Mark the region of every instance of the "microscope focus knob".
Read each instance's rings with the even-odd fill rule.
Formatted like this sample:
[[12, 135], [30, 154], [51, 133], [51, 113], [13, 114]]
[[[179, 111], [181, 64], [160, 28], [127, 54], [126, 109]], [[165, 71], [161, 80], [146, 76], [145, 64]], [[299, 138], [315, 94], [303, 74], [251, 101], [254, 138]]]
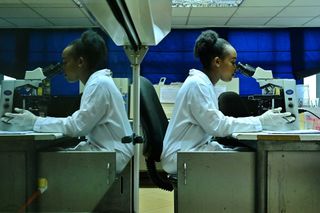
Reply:
[[4, 109], [7, 109], [11, 106], [7, 103], [3, 105]]
[[294, 107], [293, 103], [289, 103], [288, 106], [289, 108], [293, 108]]

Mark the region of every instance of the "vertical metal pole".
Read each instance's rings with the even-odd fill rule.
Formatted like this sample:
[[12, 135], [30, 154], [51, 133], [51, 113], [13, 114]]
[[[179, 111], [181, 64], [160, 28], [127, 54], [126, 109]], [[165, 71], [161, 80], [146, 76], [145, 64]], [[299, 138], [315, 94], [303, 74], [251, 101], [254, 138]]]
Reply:
[[320, 74], [317, 74], [316, 77], [316, 98], [320, 98]]
[[[138, 63], [134, 63], [133, 65], [132, 63], [133, 77], [133, 130], [136, 135], [140, 135], [140, 77], [140, 64]], [[140, 144], [135, 144], [134, 149], [134, 157], [133, 186], [134, 186], [133, 191], [134, 212], [139, 213], [139, 186], [140, 156]], [[135, 62], [137, 62], [137, 56], [135, 56]]]
[[[133, 98], [131, 99], [133, 102], [133, 132], [137, 135], [135, 136], [140, 136], [140, 64], [146, 53], [149, 47], [145, 46], [141, 46], [137, 51], [133, 50], [130, 46], [124, 46], [125, 53], [126, 53], [131, 64], [133, 75]], [[135, 144], [134, 148], [133, 177], [133, 210], [135, 213], [139, 213], [139, 183], [140, 161], [140, 144]]]

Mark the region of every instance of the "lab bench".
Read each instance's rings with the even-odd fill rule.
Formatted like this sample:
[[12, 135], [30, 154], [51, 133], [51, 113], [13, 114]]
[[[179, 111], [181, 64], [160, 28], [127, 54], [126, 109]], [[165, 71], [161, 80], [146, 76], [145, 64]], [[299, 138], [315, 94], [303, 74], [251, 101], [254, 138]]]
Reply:
[[315, 213], [319, 212], [320, 206], [320, 134], [304, 134], [300, 133], [290, 134], [274, 134], [262, 132], [255, 133], [239, 133], [232, 135], [242, 144], [252, 149], [252, 151], [234, 152], [235, 151], [205, 152], [178, 152], [178, 181], [176, 191], [175, 212], [222, 212], [267, 213], [265, 212]]
[[261, 213], [268, 212], [285, 212], [296, 213], [294, 212], [314, 213], [319, 212], [320, 206], [319, 199], [320, 201], [320, 134], [302, 133], [269, 133], [262, 132], [258, 133], [244, 133], [234, 134], [234, 137], [238, 139], [240, 143], [245, 145], [254, 149], [256, 154], [256, 204], [257, 212]]
[[0, 182], [0, 211], [10, 211], [8, 212], [16, 211], [25, 203], [28, 196], [31, 196], [38, 186], [36, 180], [37, 178], [37, 158], [36, 154], [39, 150], [48, 148], [56, 145], [62, 142], [63, 140], [62, 134], [45, 134], [13, 132], [4, 132], [0, 134], [0, 167], [1, 171]]
[[[28, 212], [57, 212], [84, 211], [88, 212], [93, 211], [102, 211], [132, 212], [132, 166], [130, 162], [121, 174], [117, 174], [115, 169], [116, 163], [115, 152], [88, 152], [66, 151], [57, 151], [53, 148], [74, 140], [56, 133], [27, 133], [4, 133], [0, 134], [0, 167], [1, 171], [0, 180], [0, 212], [17, 212], [24, 205], [34, 197], [25, 210]], [[38, 187], [37, 183], [39, 178], [43, 178], [48, 182], [47, 189], [44, 193], [35, 198]]]

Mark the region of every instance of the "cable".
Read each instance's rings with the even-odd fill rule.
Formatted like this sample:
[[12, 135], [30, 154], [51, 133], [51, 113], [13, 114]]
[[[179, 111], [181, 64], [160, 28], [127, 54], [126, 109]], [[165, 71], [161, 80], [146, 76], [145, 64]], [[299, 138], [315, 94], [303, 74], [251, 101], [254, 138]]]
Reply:
[[38, 197], [47, 190], [48, 186], [48, 180], [45, 178], [39, 178], [38, 181], [38, 190], [32, 193], [32, 194], [27, 200], [27, 202], [22, 205], [17, 212], [20, 213], [24, 213], [28, 206]]
[[21, 206], [18, 211], [18, 213], [22, 213], [25, 212], [26, 208], [39, 196], [41, 195], [41, 194], [40, 190], [36, 190], [38, 191], [33, 192], [33, 194], [28, 198], [26, 203]]
[[298, 110], [299, 114], [302, 113], [307, 112], [313, 115], [317, 118], [320, 119], [320, 117], [311, 111], [306, 109], [301, 108], [299, 109]]

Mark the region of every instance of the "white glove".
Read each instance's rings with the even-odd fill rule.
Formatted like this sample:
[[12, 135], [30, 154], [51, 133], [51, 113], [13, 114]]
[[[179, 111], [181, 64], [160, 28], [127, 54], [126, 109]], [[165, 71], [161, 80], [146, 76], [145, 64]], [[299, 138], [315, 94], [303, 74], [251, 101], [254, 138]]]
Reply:
[[269, 110], [264, 113], [258, 117], [262, 125], [262, 128], [266, 130], [278, 130], [282, 128], [280, 127], [294, 121], [295, 119], [290, 112], [288, 112], [280, 113], [282, 109], [281, 107], [278, 108]]
[[26, 129], [31, 130], [33, 130], [33, 127], [35, 122], [37, 118], [34, 114], [27, 110], [17, 108], [13, 109], [18, 113], [8, 113], [8, 112], [3, 115], [5, 116], [1, 118], [1, 122], [2, 121], [6, 123], [21, 126], [26, 127]]

